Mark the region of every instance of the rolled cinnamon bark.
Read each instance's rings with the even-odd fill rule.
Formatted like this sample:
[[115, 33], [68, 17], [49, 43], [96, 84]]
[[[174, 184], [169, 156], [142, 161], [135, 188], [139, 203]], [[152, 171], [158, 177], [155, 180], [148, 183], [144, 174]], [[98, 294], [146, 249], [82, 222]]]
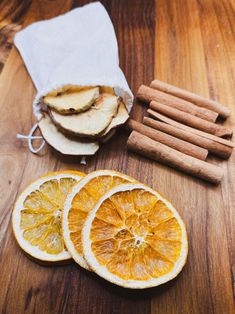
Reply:
[[152, 119], [148, 117], [144, 117], [143, 122], [146, 125], [155, 129], [176, 137], [188, 142], [204, 148], [208, 150], [211, 153], [215, 155], [225, 159], [229, 158], [232, 152], [233, 148], [224, 144], [219, 143], [217, 142], [192, 133], [176, 127], [163, 122]]
[[136, 121], [129, 119], [126, 125], [129, 130], [134, 130], [142, 134], [147, 136], [152, 139], [166, 145], [186, 154], [202, 160], [206, 160], [208, 154], [208, 150], [205, 149], [190, 143], [182, 140], [178, 138], [162, 132], [154, 129]]
[[235, 144], [232, 142], [226, 139], [215, 136], [209, 133], [204, 132], [200, 130], [193, 128], [178, 122], [163, 115], [157, 112], [150, 109], [147, 110], [147, 111], [149, 115], [156, 119], [157, 119], [166, 123], [170, 125], [174, 126], [178, 128], [186, 131], [200, 136], [206, 138], [210, 139], [214, 141], [225, 145], [234, 148], [235, 146]]
[[214, 135], [220, 137], [231, 137], [232, 135], [232, 130], [217, 124], [200, 118], [192, 115], [190, 114], [160, 103], [155, 101], [151, 101], [149, 107], [153, 110], [163, 114], [175, 120], [185, 124], [203, 131]]
[[215, 122], [219, 114], [215, 112], [205, 108], [199, 107], [185, 100], [165, 93], [149, 87], [144, 85], [141, 85], [137, 93], [137, 98], [141, 100], [146, 102], [150, 102], [153, 100], [157, 101], [161, 103], [177, 109], [191, 114], [197, 117], [199, 117], [208, 121]]
[[161, 81], [157, 80], [153, 80], [150, 85], [150, 87], [169, 94], [175, 96], [179, 97], [185, 100], [193, 103], [201, 107], [203, 107], [211, 110], [218, 113], [221, 117], [226, 118], [231, 114], [231, 110], [218, 102], [213, 100], [208, 99], [204, 97], [191, 92], [177, 87]]
[[210, 182], [216, 184], [220, 182], [223, 176], [223, 171], [220, 167], [192, 157], [185, 154], [165, 145], [155, 141], [146, 136], [139, 133], [134, 130], [128, 138], [127, 147], [128, 149], [144, 156], [155, 160], [159, 162], [182, 171], [186, 173]]

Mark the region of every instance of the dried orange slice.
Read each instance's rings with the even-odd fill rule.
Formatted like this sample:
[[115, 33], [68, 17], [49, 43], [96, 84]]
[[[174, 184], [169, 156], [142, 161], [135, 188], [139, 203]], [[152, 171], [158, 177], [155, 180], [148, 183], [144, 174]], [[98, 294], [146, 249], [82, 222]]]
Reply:
[[98, 170], [100, 171], [95, 171], [89, 174], [76, 185], [68, 197], [64, 207], [62, 222], [63, 235], [66, 246], [73, 258], [79, 265], [89, 270], [89, 266], [83, 256], [83, 248], [81, 240], [81, 233], [83, 226], [88, 214], [94, 207], [98, 200], [110, 189], [118, 185], [133, 181], [135, 180], [119, 172], [108, 170]]
[[71, 256], [65, 247], [62, 234], [61, 225], [61, 213], [68, 194], [72, 190], [73, 186], [79, 182], [85, 175], [82, 173], [75, 171], [60, 171], [47, 174], [30, 184], [19, 197], [15, 204], [12, 215], [12, 224], [15, 237], [20, 247], [28, 254], [35, 259], [46, 262], [56, 262], [71, 259]]
[[84, 254], [85, 258], [92, 270], [105, 279], [113, 283], [127, 288], [140, 289], [147, 288], [160, 285], [174, 278], [182, 269], [186, 261], [188, 247], [186, 231], [183, 221], [176, 210], [169, 201], [163, 198], [160, 194], [144, 185], [140, 184], [124, 184], [116, 187], [105, 194], [98, 202], [95, 207], [90, 213], [87, 219], [82, 232], [82, 239]]

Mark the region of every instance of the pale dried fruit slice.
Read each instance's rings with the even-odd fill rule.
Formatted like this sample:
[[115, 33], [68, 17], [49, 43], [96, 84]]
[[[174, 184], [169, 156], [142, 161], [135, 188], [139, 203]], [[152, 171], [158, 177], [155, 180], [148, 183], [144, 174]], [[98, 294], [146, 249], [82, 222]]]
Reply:
[[85, 221], [88, 214], [93, 208], [98, 200], [103, 195], [110, 189], [122, 183], [134, 181], [134, 179], [127, 176], [121, 173], [115, 171], [107, 170], [98, 170], [100, 171], [95, 171], [89, 174], [76, 186], [68, 197], [65, 205], [63, 213], [62, 224], [64, 239], [67, 248], [75, 261], [81, 266], [89, 270], [89, 267], [85, 260], [83, 256], [83, 250], [81, 240], [81, 231]]
[[116, 113], [118, 108], [118, 97], [108, 94], [102, 94], [96, 101], [92, 107], [88, 110], [84, 112], [78, 114], [70, 115], [62, 115], [52, 110], [50, 111], [50, 115], [54, 123], [65, 132], [82, 137], [94, 137], [100, 135], [108, 126], [110, 124], [113, 117]]
[[93, 87], [95, 88], [91, 88], [78, 91], [71, 92], [67, 92], [63, 94], [54, 96], [45, 96], [44, 99], [44, 103], [49, 107], [58, 112], [62, 114], [67, 114], [76, 113], [88, 110], [99, 96], [99, 88], [97, 87]]
[[55, 89], [50, 92], [46, 95], [43, 97], [52, 96], [57, 96], [61, 95], [65, 93], [69, 93], [78, 92], [89, 89], [96, 87], [97, 86], [87, 86], [71, 85], [63, 85], [62, 87]]
[[187, 236], [184, 224], [181, 218], [176, 210], [169, 201], [165, 199], [158, 193], [145, 185], [139, 184], [124, 184], [116, 187], [108, 192], [100, 199], [87, 218], [82, 233], [82, 241], [84, 254], [85, 258], [92, 270], [105, 279], [113, 283], [127, 288], [138, 289], [148, 288], [162, 284], [176, 277], [182, 269], [186, 261], [188, 249]]
[[12, 224], [15, 237], [21, 249], [32, 257], [43, 262], [59, 262], [71, 259], [71, 257], [64, 244], [61, 227], [61, 215], [66, 198], [73, 188], [85, 175], [79, 172], [70, 170], [72, 171], [61, 171], [47, 174], [30, 184], [20, 195], [15, 204], [12, 215]]
[[89, 86], [73, 85], [65, 85], [64, 88], [64, 92], [69, 93], [78, 92], [94, 88], [98, 88], [96, 87], [100, 88], [97, 86]]
[[107, 128], [102, 135], [102, 136], [107, 135], [110, 131], [111, 130], [125, 123], [129, 117], [129, 115], [126, 108], [125, 104], [122, 102], [120, 102], [116, 116], [114, 117], [113, 118], [111, 122]]
[[110, 94], [115, 95], [115, 92], [113, 87], [105, 86], [100, 86], [100, 93], [106, 93]]
[[99, 146], [98, 142], [83, 142], [78, 140], [80, 139], [71, 139], [66, 136], [58, 130], [54, 124], [52, 122], [49, 116], [45, 114], [43, 118], [40, 120], [38, 124], [43, 137], [47, 143], [51, 146], [56, 150], [63, 154], [70, 155], [76, 155], [80, 156], [87, 155], [94, 155], [99, 148]]

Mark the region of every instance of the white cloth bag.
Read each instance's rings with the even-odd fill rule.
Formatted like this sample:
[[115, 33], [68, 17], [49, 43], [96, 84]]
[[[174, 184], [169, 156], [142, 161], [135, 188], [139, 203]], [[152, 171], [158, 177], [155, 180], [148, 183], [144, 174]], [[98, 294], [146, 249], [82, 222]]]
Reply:
[[37, 94], [33, 104], [35, 117], [40, 120], [39, 102], [40, 98], [55, 89], [68, 85], [78, 85], [82, 86], [99, 85], [114, 87], [116, 94], [122, 97], [129, 111], [133, 103], [133, 95], [128, 85], [124, 75], [119, 66], [118, 47], [115, 32], [111, 21], [108, 14], [103, 6], [100, 2], [95, 2], [73, 10], [67, 13], [51, 19], [34, 23], [16, 34], [14, 42], [22, 57], [24, 62], [37, 90]]

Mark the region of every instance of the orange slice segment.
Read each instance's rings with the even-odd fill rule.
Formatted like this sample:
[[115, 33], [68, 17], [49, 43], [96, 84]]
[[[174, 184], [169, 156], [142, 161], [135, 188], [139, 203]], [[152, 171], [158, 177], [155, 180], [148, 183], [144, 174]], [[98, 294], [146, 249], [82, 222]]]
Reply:
[[15, 237], [21, 248], [29, 255], [38, 260], [46, 262], [56, 262], [71, 259], [71, 256], [65, 247], [61, 227], [61, 216], [64, 205], [65, 199], [72, 189], [85, 175], [76, 171], [61, 171], [57, 172], [51, 173], [42, 177], [30, 184], [20, 196], [16, 202], [12, 215], [12, 224]]
[[186, 231], [183, 221], [176, 210], [169, 201], [165, 199], [158, 193], [145, 185], [132, 183], [120, 185], [108, 191], [98, 202], [87, 218], [82, 233], [82, 241], [84, 254], [85, 258], [92, 270], [105, 279], [118, 285], [129, 288], [147, 288], [159, 285], [173, 279], [182, 269], [186, 261], [188, 247]]
[[[79, 183], [69, 196], [66, 202], [63, 214], [62, 225], [65, 244], [73, 258], [79, 265], [89, 270], [89, 266], [84, 258], [83, 251], [83, 247], [81, 241], [81, 234], [83, 226], [89, 213], [94, 207], [99, 199], [108, 191], [114, 187], [124, 183], [133, 181], [135, 180], [119, 172], [108, 170], [99, 170], [91, 173], [82, 180]], [[101, 223], [105, 224], [109, 226], [109, 224], [118, 225], [122, 222], [121, 214], [112, 211], [112, 208], [109, 208], [109, 204], [107, 203], [105, 208], [99, 214], [101, 216], [96, 219], [101, 219]], [[110, 231], [108, 227], [106, 231]], [[106, 217], [102, 220], [104, 216]]]

